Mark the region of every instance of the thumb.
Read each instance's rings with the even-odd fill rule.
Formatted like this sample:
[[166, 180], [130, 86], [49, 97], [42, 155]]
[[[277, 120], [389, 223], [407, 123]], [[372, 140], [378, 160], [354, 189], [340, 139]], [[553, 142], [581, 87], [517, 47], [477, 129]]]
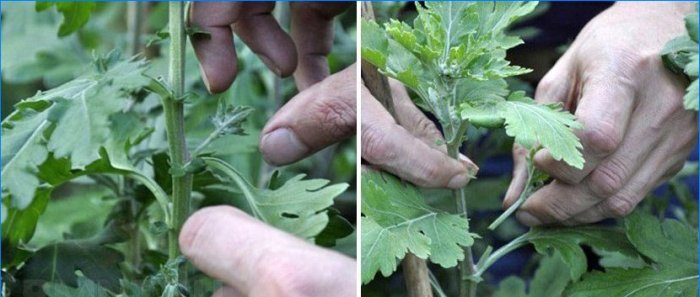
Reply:
[[179, 241], [181, 251], [198, 269], [223, 283], [225, 289], [216, 293], [220, 296], [278, 297], [287, 296], [335, 296], [346, 297], [355, 296], [356, 265], [353, 260], [334, 251], [321, 248], [308, 243], [294, 236], [271, 227], [255, 219], [235, 208], [227, 206], [217, 206], [201, 209], [188, 218], [181, 231]]
[[263, 130], [260, 142], [260, 148], [266, 161], [274, 165], [285, 165], [301, 159], [325, 147], [354, 135], [356, 131], [356, 68], [354, 63], [345, 69], [306, 89], [294, 97], [271, 118]]

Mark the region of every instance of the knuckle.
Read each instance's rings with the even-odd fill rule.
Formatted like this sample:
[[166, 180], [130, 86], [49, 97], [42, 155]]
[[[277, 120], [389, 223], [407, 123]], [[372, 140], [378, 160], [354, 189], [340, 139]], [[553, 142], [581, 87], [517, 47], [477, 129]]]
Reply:
[[355, 132], [356, 120], [356, 113], [355, 106], [352, 102], [348, 102], [340, 98], [335, 98], [335, 99], [319, 101], [314, 114], [318, 116], [317, 121], [325, 132], [331, 135], [337, 135], [342, 136], [351, 135]]
[[434, 184], [438, 184], [444, 186], [448, 183], [444, 179], [441, 168], [437, 166], [433, 166], [432, 164], [428, 164], [421, 167], [419, 171], [419, 175], [416, 178], [416, 183], [422, 186], [429, 186]]
[[651, 54], [642, 54], [632, 52], [628, 53], [629, 59], [629, 65], [630, 73], [634, 74], [648, 71], [654, 65], [661, 64], [660, 58], [657, 53]]
[[417, 119], [416, 125], [416, 129], [418, 129], [418, 132], [423, 134], [427, 136], [438, 136], [434, 134], [436, 134], [437, 130], [433, 122], [424, 117], [421, 117]]
[[630, 214], [636, 205], [633, 203], [631, 198], [627, 194], [621, 194], [606, 200], [604, 208], [609, 216], [611, 216], [615, 218], [619, 218], [624, 217]]
[[617, 158], [611, 158], [606, 160], [591, 173], [590, 188], [595, 195], [600, 198], [605, 198], [613, 196], [622, 189], [626, 181], [629, 171], [624, 161]]
[[533, 200], [533, 203], [531, 205], [531, 209], [538, 211], [532, 213], [539, 213], [544, 215], [549, 218], [555, 222], [563, 222], [567, 220], [571, 217], [571, 211], [562, 203], [552, 203], [551, 201]]
[[588, 124], [584, 131], [583, 140], [592, 153], [603, 155], [608, 155], [614, 152], [618, 147], [622, 141], [622, 137], [615, 126], [609, 123], [600, 121], [593, 124]]
[[395, 158], [396, 154], [388, 142], [387, 135], [383, 132], [381, 128], [373, 124], [366, 124], [362, 123], [361, 140], [361, 149], [362, 157], [371, 163], [381, 165], [391, 161]]
[[538, 84], [536, 88], [535, 94], [536, 94], [535, 98], [540, 98], [544, 96], [549, 96], [557, 85], [557, 84], [554, 83], [554, 77], [553, 77], [549, 75], [545, 75]]

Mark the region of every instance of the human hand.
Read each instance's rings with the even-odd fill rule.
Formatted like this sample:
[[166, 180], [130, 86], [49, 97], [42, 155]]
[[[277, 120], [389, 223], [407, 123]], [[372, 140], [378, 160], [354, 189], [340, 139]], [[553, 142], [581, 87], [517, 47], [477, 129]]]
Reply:
[[333, 40], [333, 18], [349, 7], [350, 3], [334, 3], [330, 4], [310, 3], [290, 3], [291, 29], [291, 37], [283, 30], [271, 14], [275, 6], [275, 2], [236, 2], [204, 3], [194, 2], [189, 17], [191, 23], [209, 32], [209, 36], [192, 37], [192, 43], [197, 57], [200, 62], [200, 68], [204, 82], [211, 93], [224, 92], [234, 81], [237, 71], [237, 62], [233, 39], [232, 31], [257, 54], [268, 67], [279, 76], [286, 77], [293, 73], [299, 90], [303, 90], [328, 76], [329, 70], [326, 57], [330, 52]]
[[[531, 195], [517, 213], [518, 220], [529, 226], [548, 224], [573, 225], [596, 222], [606, 218], [624, 216], [630, 213], [646, 194], [679, 171], [697, 141], [697, 113], [684, 110], [682, 100], [687, 81], [665, 69], [659, 54], [666, 42], [684, 33], [683, 17], [693, 9], [691, 3], [629, 3], [619, 2], [588, 23], [565, 54], [539, 83], [534, 97], [542, 103], [560, 102], [575, 115], [585, 128], [576, 132], [583, 145], [583, 153], [586, 163], [582, 170], [575, 169], [560, 161], [555, 161], [546, 150], [538, 151], [534, 158], [535, 166], [556, 179]], [[512, 181], [504, 201], [505, 208], [514, 203], [523, 190], [527, 175], [524, 149], [517, 147], [513, 149], [515, 162]]]
[[266, 161], [274, 165], [285, 165], [301, 159], [327, 146], [355, 135], [356, 113], [355, 64], [331, 76], [326, 58], [330, 51], [333, 40], [332, 18], [351, 5], [347, 3], [322, 4], [314, 3], [290, 3], [291, 17], [291, 37], [285, 33], [270, 13], [274, 8], [274, 3], [192, 3], [190, 21], [210, 33], [210, 37], [193, 37], [192, 43], [200, 63], [202, 76], [209, 91], [215, 93], [225, 91], [232, 83], [236, 74], [236, 53], [233, 44], [232, 30], [255, 52], [268, 67], [280, 76], [287, 76], [293, 73], [299, 93], [286, 104], [268, 121], [261, 134], [260, 149]]
[[334, 251], [315, 246], [291, 235], [271, 227], [249, 216], [236, 208], [225, 206], [216, 206], [202, 209], [194, 213], [187, 221], [183, 227], [179, 237], [180, 250], [195, 266], [208, 275], [222, 282], [222, 287], [213, 295], [219, 297], [240, 297], [327, 296], [352, 297], [356, 296], [356, 261]]
[[443, 137], [432, 122], [413, 104], [404, 86], [397, 80], [389, 79], [396, 119], [378, 102], [365, 86], [362, 86], [361, 155], [366, 161], [417, 185], [424, 187], [446, 187], [456, 189], [465, 186], [478, 170], [477, 166], [463, 154], [458, 162], [448, 156]]

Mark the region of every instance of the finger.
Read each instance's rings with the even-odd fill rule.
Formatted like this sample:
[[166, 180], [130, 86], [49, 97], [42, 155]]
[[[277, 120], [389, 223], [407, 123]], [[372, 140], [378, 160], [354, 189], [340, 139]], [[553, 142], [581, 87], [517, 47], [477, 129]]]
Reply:
[[356, 131], [356, 65], [353, 64], [323, 81], [299, 93], [280, 109], [268, 122], [262, 132], [260, 147], [263, 156], [268, 163], [276, 165], [289, 164], [309, 155], [327, 146], [352, 136]]
[[419, 186], [428, 187], [440, 187], [459, 188], [465, 186], [476, 171], [477, 167], [468, 168], [465, 164], [450, 158], [444, 153], [429, 146], [409, 133], [406, 129], [398, 125], [391, 116], [369, 92], [366, 88], [362, 87], [362, 95], [361, 151], [362, 157], [369, 162]]
[[[228, 206], [219, 206], [201, 209], [193, 214], [183, 226], [179, 238], [181, 251], [197, 268], [245, 296], [257, 297], [296, 296], [355, 296], [355, 262], [349, 258], [330, 250], [322, 249], [256, 220], [239, 210]], [[317, 271], [330, 272], [320, 274]]]
[[327, 57], [331, 50], [333, 42], [333, 17], [340, 13], [349, 7], [350, 3], [319, 4], [321, 3], [290, 3], [291, 19], [291, 34], [297, 49], [297, 58], [298, 62], [294, 77], [299, 90], [303, 90], [320, 81], [329, 75], [329, 69], [327, 61]]
[[237, 69], [237, 62], [235, 49], [233, 45], [233, 37], [230, 25], [238, 16], [239, 10], [237, 4], [227, 3], [202, 3], [196, 2], [191, 5], [189, 20], [191, 24], [198, 26], [209, 33], [209, 36], [195, 35], [190, 38], [197, 57], [200, 63], [200, 70], [205, 84], [210, 93], [219, 93], [225, 91], [231, 84], [235, 78]]
[[643, 166], [635, 172], [631, 179], [616, 193], [611, 197], [580, 213], [575, 216], [566, 223], [569, 225], [576, 225], [596, 222], [608, 218], [619, 218], [628, 215], [647, 194], [655, 188], [662, 182], [670, 178], [680, 171], [684, 164], [686, 157], [695, 145], [697, 137], [697, 129], [690, 128], [691, 131], [685, 135], [676, 135], [667, 137], [664, 142], [659, 145], [654, 145], [656, 148], [645, 161]]
[[512, 179], [504, 197], [503, 208], [506, 209], [516, 202], [516, 201], [524, 189], [526, 185], [528, 175], [527, 170], [527, 162], [526, 157], [528, 153], [526, 149], [517, 144], [514, 144], [513, 151], [513, 162]]
[[555, 161], [548, 150], [542, 150], [535, 155], [534, 160], [536, 166], [554, 178], [570, 184], [577, 184], [592, 172], [599, 164], [603, 160], [616, 151], [619, 147], [625, 135], [634, 105], [634, 92], [631, 86], [619, 77], [601, 76], [601, 78], [592, 78], [584, 82], [581, 99], [578, 101], [575, 114], [578, 121], [583, 124], [583, 129], [575, 131], [583, 146], [582, 153], [585, 161], [584, 168], [580, 170], [572, 167], [562, 161]]
[[291, 38], [280, 26], [277, 21], [271, 14], [275, 5], [274, 1], [265, 3], [240, 3], [240, 16], [232, 25], [233, 30], [240, 38], [253, 52], [257, 54], [267, 67], [278, 75], [284, 77], [291, 75], [294, 71], [297, 64], [297, 55], [295, 46]]
[[575, 95], [577, 86], [576, 87], [575, 73], [572, 69], [571, 51], [570, 50], [565, 53], [545, 75], [539, 82], [535, 91], [535, 101], [545, 104], [554, 103], [561, 103], [568, 110], [572, 102], [576, 99]]
[[235, 289], [231, 287], [227, 286], [224, 285], [215, 292], [212, 296], [213, 297], [245, 297], [245, 296], [241, 294]]
[[410, 98], [404, 86], [399, 82], [393, 79], [389, 79], [389, 84], [391, 88], [391, 94], [393, 98], [393, 104], [395, 112], [394, 117], [398, 124], [408, 130], [412, 135], [421, 140], [429, 146], [447, 154], [447, 148], [442, 135], [433, 122], [426, 117], [424, 113], [419, 110]]
[[648, 164], [648, 157], [653, 148], [657, 147], [659, 140], [658, 134], [650, 135], [646, 132], [645, 117], [637, 117], [633, 121], [629, 132], [618, 150], [600, 162], [596, 168], [584, 179], [580, 183], [570, 184], [557, 180], [534, 193], [525, 203], [522, 208], [525, 212], [518, 214], [525, 224], [530, 226], [544, 224], [561, 223], [569, 221], [574, 216], [619, 193], [626, 185], [637, 170], [644, 164]]

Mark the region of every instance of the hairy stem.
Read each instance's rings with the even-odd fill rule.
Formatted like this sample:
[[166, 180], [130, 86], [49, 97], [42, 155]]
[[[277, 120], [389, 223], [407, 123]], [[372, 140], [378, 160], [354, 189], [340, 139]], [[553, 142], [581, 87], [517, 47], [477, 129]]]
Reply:
[[[473, 255], [471, 247], [464, 247], [465, 259], [460, 264], [459, 272], [461, 281], [460, 286], [460, 297], [477, 297], [476, 292], [478, 283], [473, 280], [472, 277], [476, 271], [476, 267], [474, 263]], [[456, 202], [459, 213], [466, 219], [468, 219], [468, 213], [464, 189], [461, 188], [456, 190], [452, 190], [452, 195]], [[452, 142], [448, 144], [448, 153], [451, 158], [459, 159], [459, 148], [461, 145], [463, 138], [463, 133], [455, 136], [457, 141]], [[459, 131], [464, 131], [467, 129], [460, 127]]]
[[[184, 26], [184, 2], [170, 2], [169, 7], [169, 29], [171, 41], [169, 51], [169, 82], [173, 92], [173, 96], [163, 98], [163, 105], [165, 117], [166, 131], [168, 139], [171, 167], [180, 168], [189, 161], [189, 154], [186, 145], [184, 126], [184, 103], [182, 99], [184, 92], [185, 33]], [[172, 177], [172, 224], [168, 236], [168, 250], [169, 259], [172, 260], [179, 256], [178, 237], [179, 231], [190, 212], [190, 197], [192, 185], [192, 177], [190, 173], [185, 175]], [[180, 273], [180, 279], [183, 279], [184, 273]]]

